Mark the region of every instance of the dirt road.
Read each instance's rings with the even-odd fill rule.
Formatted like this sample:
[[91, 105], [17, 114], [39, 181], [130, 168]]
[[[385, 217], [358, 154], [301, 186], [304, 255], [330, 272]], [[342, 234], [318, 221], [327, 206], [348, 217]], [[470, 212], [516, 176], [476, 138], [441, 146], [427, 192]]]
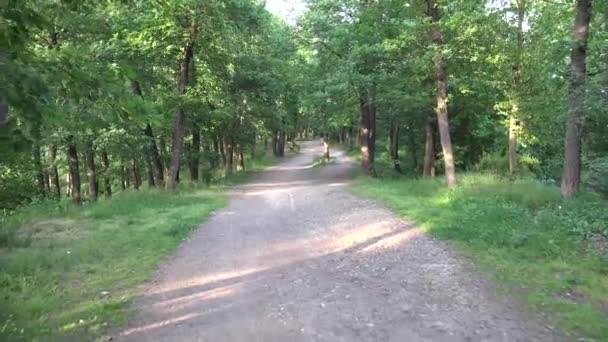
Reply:
[[147, 285], [134, 305], [135, 317], [116, 337], [120, 341], [208, 341], [212, 342], [253, 341], [346, 341], [560, 341], [548, 327], [532, 321], [506, 298], [495, 294], [491, 287], [443, 242], [432, 239], [379, 205], [350, 194], [345, 188], [353, 169], [354, 164], [338, 152], [336, 164], [315, 168], [311, 167], [313, 156], [322, 154], [321, 142], [306, 142], [299, 155], [259, 175], [249, 184], [235, 189], [229, 206], [218, 212], [194, 234], [160, 270], [154, 281]]

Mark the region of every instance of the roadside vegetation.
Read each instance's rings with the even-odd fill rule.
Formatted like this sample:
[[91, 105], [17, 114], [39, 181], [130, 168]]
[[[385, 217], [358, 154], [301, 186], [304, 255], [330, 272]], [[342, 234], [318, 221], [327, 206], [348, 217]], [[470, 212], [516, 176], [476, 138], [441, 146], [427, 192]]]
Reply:
[[259, 152], [255, 158], [247, 159], [248, 171], [236, 173], [226, 178], [217, 173], [210, 186], [185, 182], [174, 193], [152, 188], [119, 192], [111, 199], [103, 199], [77, 206], [67, 199], [57, 202], [53, 200], [42, 200], [0, 217], [0, 321], [0, 340], [46, 341], [51, 340], [86, 340], [99, 335], [111, 327], [125, 322], [128, 317], [128, 306], [136, 293], [137, 287], [149, 278], [161, 260], [175, 251], [176, 247], [194, 231], [215, 210], [227, 204], [223, 191], [226, 186], [244, 182], [254, 172], [275, 164], [276, 158], [271, 155]]
[[377, 178], [358, 178], [353, 188], [353, 192], [379, 201], [406, 219], [412, 220], [435, 237], [452, 241], [459, 251], [494, 279], [499, 288], [528, 304], [538, 313], [576, 336], [583, 336], [592, 340], [603, 341], [608, 335], [608, 202], [596, 194], [587, 192], [568, 200], [562, 200], [558, 186], [541, 183], [533, 178], [511, 179], [487, 172], [459, 174], [459, 185], [451, 190], [445, 187], [443, 179], [424, 179], [405, 176], [396, 173], [387, 161], [378, 169], [382, 176]]

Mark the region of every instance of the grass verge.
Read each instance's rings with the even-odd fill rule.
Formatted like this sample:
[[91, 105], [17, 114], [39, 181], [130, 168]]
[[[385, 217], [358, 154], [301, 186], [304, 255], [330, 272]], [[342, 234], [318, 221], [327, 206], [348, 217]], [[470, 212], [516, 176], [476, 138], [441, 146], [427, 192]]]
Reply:
[[360, 178], [353, 187], [354, 192], [380, 201], [399, 214], [415, 221], [434, 236], [453, 241], [459, 250], [478, 264], [482, 270], [490, 272], [500, 286], [526, 302], [533, 308], [574, 335], [597, 341], [608, 341], [608, 203], [590, 194], [584, 194], [572, 200], [562, 201], [556, 187], [541, 184], [533, 180], [507, 181], [490, 175], [470, 174], [460, 175], [458, 187], [450, 192], [440, 180], [376, 179]]
[[120, 193], [110, 200], [104, 200], [78, 208], [53, 204], [40, 205], [25, 209], [2, 221], [2, 230], [15, 230], [13, 245], [0, 250], [0, 341], [14, 340], [42, 341], [57, 340], [85, 340], [102, 332], [106, 326], [123, 323], [126, 319], [124, 308], [134, 296], [136, 286], [147, 279], [163, 257], [169, 254], [214, 210], [224, 205], [225, 201], [219, 189], [189, 189], [172, 194], [153, 190]]
[[171, 254], [184, 239], [215, 210], [225, 205], [226, 201], [222, 191], [224, 187], [247, 181], [252, 174], [276, 163], [278, 159], [264, 152], [245, 160], [247, 170], [224, 178], [220, 171], [207, 175], [214, 185], [210, 187], [189, 185], [185, 180], [175, 194], [152, 189], [116, 193], [111, 200], [100, 199], [97, 203], [86, 203], [80, 208], [67, 203], [43, 202], [20, 209], [13, 215], [0, 217], [0, 341], [80, 341], [94, 339], [110, 327], [125, 323], [127, 318], [126, 308], [135, 295], [136, 286], [146, 281], [163, 258]]

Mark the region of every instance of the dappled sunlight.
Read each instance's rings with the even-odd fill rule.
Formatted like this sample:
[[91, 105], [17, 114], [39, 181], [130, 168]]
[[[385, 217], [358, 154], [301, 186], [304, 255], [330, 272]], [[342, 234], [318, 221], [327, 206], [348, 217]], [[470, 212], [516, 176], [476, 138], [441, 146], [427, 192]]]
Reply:
[[402, 245], [409, 240], [413, 238], [418, 237], [424, 234], [424, 230], [417, 228], [414, 228], [382, 238], [378, 241], [364, 248], [359, 252], [364, 253], [369, 253], [381, 249], [394, 248], [398, 247]]
[[393, 229], [390, 221], [382, 221], [367, 225], [355, 230], [349, 231], [347, 233], [337, 237], [326, 244], [329, 251], [336, 251], [352, 247], [358, 244], [363, 243], [371, 239], [378, 238], [393, 231]]
[[155, 302], [149, 305], [147, 305], [155, 310], [162, 310], [166, 312], [174, 312], [196, 304], [200, 304], [200, 302], [224, 298], [235, 294], [239, 292], [241, 285], [239, 284], [234, 284], [230, 285], [201, 291], [188, 295], [178, 296], [180, 297]]
[[237, 270], [220, 272], [194, 277], [190, 277], [185, 279], [172, 281], [160, 288], [146, 293], [149, 295], [153, 295], [187, 288], [207, 285], [213, 283], [250, 275], [265, 269], [264, 267], [253, 267]]
[[198, 317], [202, 315], [202, 313], [196, 313], [192, 312], [194, 313], [189, 313], [184, 315], [169, 319], [150, 324], [130, 329], [126, 330], [119, 335], [126, 336], [147, 331], [153, 329], [161, 328], [170, 325], [178, 324], [178, 323]]

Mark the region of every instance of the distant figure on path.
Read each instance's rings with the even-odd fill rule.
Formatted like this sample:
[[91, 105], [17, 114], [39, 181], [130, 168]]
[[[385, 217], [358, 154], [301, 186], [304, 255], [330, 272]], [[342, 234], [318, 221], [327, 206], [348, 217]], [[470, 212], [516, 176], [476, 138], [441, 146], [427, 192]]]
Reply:
[[323, 144], [324, 147], [323, 158], [326, 162], [329, 162], [330, 160], [330, 152], [329, 145], [326, 141], [325, 138], [321, 138], [321, 140]]

